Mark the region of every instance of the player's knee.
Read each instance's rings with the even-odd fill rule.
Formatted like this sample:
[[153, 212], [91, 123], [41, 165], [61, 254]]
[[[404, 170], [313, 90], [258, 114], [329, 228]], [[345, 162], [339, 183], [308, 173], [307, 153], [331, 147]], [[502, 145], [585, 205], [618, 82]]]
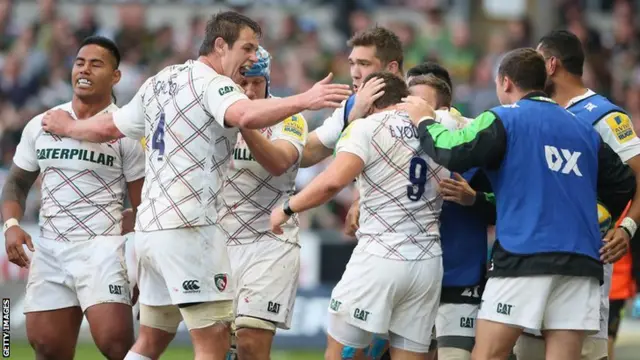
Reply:
[[65, 344], [43, 336], [30, 336], [28, 340], [35, 353], [37, 359], [47, 360], [72, 359], [74, 355], [74, 346], [66, 346]]
[[160, 330], [172, 334], [176, 333], [180, 322], [182, 319], [181, 314], [177, 307], [171, 305], [169, 306], [148, 306], [140, 303], [140, 324], [147, 327]]
[[101, 353], [109, 360], [117, 360], [124, 359], [128, 352], [131, 348], [133, 344], [132, 339], [112, 339], [112, 340], [101, 343], [96, 344]]
[[228, 337], [229, 330], [228, 326], [232, 322], [234, 317], [233, 310], [233, 301], [230, 300], [226, 301], [205, 302], [190, 306], [183, 306], [179, 309], [186, 326], [189, 330], [200, 329], [217, 325], [225, 325], [220, 327], [222, 331], [226, 331]]

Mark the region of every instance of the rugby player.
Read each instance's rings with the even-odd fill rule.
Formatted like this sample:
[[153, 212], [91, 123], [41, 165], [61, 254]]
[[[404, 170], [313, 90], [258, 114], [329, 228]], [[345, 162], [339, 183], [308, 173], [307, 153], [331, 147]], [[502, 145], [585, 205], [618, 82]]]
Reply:
[[[284, 234], [272, 234], [269, 219], [273, 208], [294, 193], [296, 176], [301, 155], [307, 135], [307, 124], [302, 114], [296, 114], [273, 126], [258, 130], [242, 129], [238, 137], [223, 191], [223, 206], [219, 215], [219, 224], [226, 241], [230, 260], [233, 280], [236, 284], [235, 313], [236, 343], [239, 359], [269, 359], [272, 341], [276, 328], [289, 329], [297, 290], [300, 262], [299, 229], [297, 216], [284, 226]], [[250, 100], [269, 98], [270, 66], [270, 54], [260, 46], [257, 55], [258, 61], [245, 73], [241, 85]]]
[[385, 86], [383, 95], [374, 101], [370, 116], [355, 121], [346, 129], [337, 145], [336, 159], [304, 189], [272, 212], [271, 221], [274, 232], [281, 233], [281, 224], [288, 222], [291, 215], [323, 204], [357, 177], [361, 198], [361, 222], [357, 235], [358, 244], [340, 281], [333, 290], [329, 311], [328, 342], [325, 359], [339, 360], [345, 345], [362, 350], [369, 345], [374, 334], [389, 334], [392, 359], [418, 359], [428, 353], [439, 300], [442, 275], [442, 265], [438, 226], [438, 218], [442, 202], [436, 191], [439, 180], [449, 176], [449, 172], [421, 153], [413, 125], [406, 116], [395, 109], [399, 102], [410, 93], [402, 78], [388, 72], [377, 72], [369, 75], [365, 82], [373, 78], [383, 79]]
[[383, 94], [381, 90], [384, 85], [381, 80], [373, 81], [365, 89], [363, 80], [373, 72], [388, 71], [402, 78], [403, 52], [402, 44], [397, 35], [385, 28], [377, 26], [355, 34], [346, 44], [353, 48], [348, 58], [353, 89], [356, 94], [362, 92], [362, 96], [351, 96], [342, 107], [335, 110], [331, 116], [324, 121], [322, 125], [310, 133], [309, 137], [304, 149], [301, 163], [301, 167], [307, 167], [315, 165], [331, 155], [340, 136], [351, 120], [365, 116], [372, 103]]
[[[603, 249], [604, 255], [611, 253], [616, 257], [626, 250], [628, 241], [635, 233], [640, 216], [640, 142], [635, 133], [630, 119], [624, 110], [610, 102], [604, 97], [585, 87], [582, 77], [585, 55], [580, 41], [576, 35], [564, 30], [550, 32], [540, 40], [537, 50], [545, 59], [547, 74], [545, 90], [557, 103], [566, 108], [586, 123], [593, 126], [603, 139], [636, 174], [635, 196], [628, 213], [618, 226], [610, 231], [618, 233], [613, 240], [605, 244]], [[607, 357], [609, 352], [608, 342], [609, 312], [609, 294], [614, 258], [603, 256], [605, 276], [601, 290], [600, 321], [600, 331], [595, 335], [588, 337], [585, 341], [583, 352], [583, 360], [599, 360]], [[542, 339], [524, 335], [519, 341], [517, 347], [518, 357], [524, 360], [544, 358], [544, 345]], [[615, 220], [621, 215], [626, 203], [620, 203], [608, 208]], [[618, 318], [620, 314], [616, 314], [610, 318]]]
[[[475, 330], [475, 321], [485, 276], [487, 236], [487, 224], [495, 224], [495, 205], [486, 199], [491, 199], [491, 194], [474, 190], [466, 180], [472, 183], [475, 188], [490, 192], [491, 188], [485, 175], [479, 169], [472, 169], [462, 175], [454, 174], [455, 178], [443, 179], [440, 183], [440, 190], [444, 200], [442, 212], [440, 216], [444, 274], [441, 301], [436, 320], [436, 331], [437, 341], [432, 342], [432, 348], [438, 347], [438, 359], [469, 359], [474, 344]], [[421, 97], [435, 109], [438, 121], [449, 129], [461, 129], [471, 120], [462, 117], [451, 105], [452, 99], [452, 85], [448, 71], [435, 62], [426, 62], [408, 70], [407, 75], [409, 90], [412, 95]], [[388, 350], [380, 360], [389, 360], [390, 356]], [[463, 208], [472, 205], [472, 209]], [[377, 344], [375, 339], [372, 347]]]
[[160, 356], [172, 339], [182, 318], [190, 332], [196, 359], [224, 359], [230, 344], [229, 324], [233, 319], [233, 301], [235, 294], [225, 240], [217, 230], [223, 183], [237, 138], [238, 127], [258, 129], [274, 125], [306, 109], [336, 108], [352, 93], [347, 85], [330, 84], [331, 74], [304, 93], [286, 98], [249, 100], [235, 83], [241, 81], [241, 74], [255, 63], [261, 29], [255, 21], [239, 13], [229, 11], [217, 13], [209, 20], [197, 60], [167, 67], [146, 81], [131, 102], [113, 114], [97, 116], [82, 122], [74, 122], [65, 112], [49, 112], [43, 120], [43, 128], [53, 133], [93, 142], [99, 142], [126, 136], [135, 139], [145, 136], [151, 148], [147, 153], [146, 169], [147, 181], [143, 189], [143, 199], [137, 218], [135, 243], [138, 261], [141, 313], [140, 335], [126, 359], [154, 359]]
[[[39, 359], [73, 359], [79, 331], [84, 314], [89, 323], [93, 339], [103, 355], [109, 359], [123, 359], [134, 340], [130, 287], [124, 261], [125, 242], [123, 220], [123, 205], [127, 193], [134, 212], [139, 205], [144, 173], [143, 148], [133, 139], [122, 139], [94, 144], [46, 133], [41, 127], [42, 114], [32, 119], [25, 127], [2, 193], [2, 213], [8, 259], [17, 265], [30, 268], [25, 298], [26, 330], [29, 341]], [[96, 36], [86, 38], [81, 44], [72, 69], [72, 83], [74, 92], [71, 102], [56, 107], [72, 114], [73, 119], [86, 119], [97, 114], [115, 112], [118, 108], [111, 100], [112, 88], [119, 82], [121, 75], [119, 68], [120, 52], [111, 40]], [[42, 177], [42, 204], [40, 214], [40, 240], [34, 243], [18, 223], [24, 213], [26, 196], [40, 173]], [[23, 244], [34, 254], [31, 260], [25, 252]]]
[[497, 236], [477, 324], [476, 343], [473, 352], [473, 359], [507, 358], [523, 328], [541, 328], [545, 337], [547, 359], [579, 360], [584, 336], [599, 329], [599, 319], [593, 310], [599, 307], [599, 284], [604, 276], [599, 252], [601, 243], [596, 211], [596, 188], [618, 189], [618, 176], [628, 170], [611, 149], [590, 126], [575, 120], [575, 116], [544, 96], [543, 90], [546, 78], [544, 59], [532, 49], [517, 49], [507, 54], [501, 62], [496, 79], [498, 97], [504, 105], [483, 113], [462, 130], [450, 131], [434, 121], [435, 113], [427, 103], [419, 98], [409, 97], [401, 108], [408, 111], [418, 128], [422, 148], [437, 162], [453, 171], [464, 171], [478, 165], [484, 168], [496, 192], [497, 208]]

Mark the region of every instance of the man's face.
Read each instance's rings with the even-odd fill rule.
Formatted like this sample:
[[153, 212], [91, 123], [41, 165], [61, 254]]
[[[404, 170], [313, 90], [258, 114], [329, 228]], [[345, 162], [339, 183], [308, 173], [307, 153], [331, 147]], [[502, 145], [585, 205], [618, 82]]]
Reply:
[[80, 49], [76, 57], [72, 71], [72, 84], [75, 95], [82, 99], [110, 97], [113, 86], [119, 82], [121, 76], [120, 71], [115, 68], [115, 60], [112, 54], [106, 49], [94, 44], [84, 46]]
[[354, 91], [357, 91], [362, 84], [362, 82], [369, 74], [383, 70], [384, 67], [380, 59], [376, 57], [376, 46], [355, 46], [352, 50], [349, 56], [349, 63], [353, 86]]
[[438, 110], [437, 92], [433, 87], [426, 85], [421, 84], [419, 85], [415, 85], [409, 88], [411, 95], [419, 97], [426, 101], [432, 108]]
[[266, 78], [262, 76], [256, 76], [254, 77], [244, 77], [240, 83], [241, 87], [244, 89], [245, 93], [249, 99], [253, 100], [258, 99], [265, 99], [267, 95], [266, 91], [267, 83]]
[[254, 63], [258, 61], [256, 53], [258, 46], [258, 40], [257, 35], [250, 27], [243, 27], [240, 32], [238, 38], [230, 48], [227, 43], [223, 43], [221, 59], [224, 75], [228, 76], [237, 83], [241, 83], [242, 79], [241, 73], [250, 68]]
[[555, 93], [556, 89], [554, 81], [553, 81], [555, 69], [555, 59], [553, 59], [541, 49], [541, 45], [537, 46], [536, 50], [545, 60], [545, 65], [547, 76], [545, 83], [544, 91], [548, 96], [553, 97]]

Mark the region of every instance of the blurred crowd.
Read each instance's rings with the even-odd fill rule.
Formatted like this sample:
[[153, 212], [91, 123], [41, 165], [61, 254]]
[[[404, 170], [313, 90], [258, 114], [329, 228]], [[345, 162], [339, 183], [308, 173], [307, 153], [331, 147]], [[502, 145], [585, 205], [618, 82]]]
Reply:
[[[10, 164], [23, 127], [32, 117], [71, 98], [70, 71], [79, 42], [86, 36], [97, 34], [115, 39], [122, 53], [121, 69], [123, 76], [115, 91], [119, 106], [125, 104], [134, 94], [147, 77], [169, 64], [179, 63], [195, 56], [202, 40], [207, 19], [205, 15], [193, 17], [188, 25], [188, 34], [178, 35], [170, 23], [153, 29], [145, 27], [147, 7], [133, 4], [118, 5], [118, 28], [106, 28], [97, 19], [95, 10], [90, 4], [83, 8], [80, 18], [73, 22], [59, 13], [55, 0], [40, 0], [37, 19], [32, 23], [16, 23], [11, 0], [0, 0], [0, 184]], [[357, 0], [357, 6], [342, 12], [333, 25], [345, 40], [353, 33], [375, 24], [371, 10], [380, 4], [411, 7], [423, 18], [420, 24], [400, 21], [378, 22], [396, 32], [405, 45], [405, 70], [427, 59], [439, 61], [449, 69], [454, 80], [455, 106], [467, 116], [473, 116], [498, 103], [493, 82], [497, 65], [504, 52], [517, 47], [536, 46], [530, 19], [524, 18], [509, 21], [489, 34], [485, 44], [474, 44], [468, 22], [458, 20], [450, 21], [443, 7], [426, 5], [436, 2], [409, 0]], [[602, 34], [591, 27], [581, 7], [574, 1], [564, 1], [556, 9], [559, 19], [557, 23], [575, 33], [582, 39], [588, 54], [584, 77], [589, 87], [608, 96], [628, 111], [640, 130], [640, 22], [636, 21], [636, 11], [630, 2], [617, 0], [612, 7], [611, 31]], [[274, 95], [283, 96], [303, 91], [331, 71], [339, 82], [350, 83], [346, 44], [341, 50], [330, 49], [321, 41], [319, 34], [326, 28], [311, 20], [290, 14], [286, 16], [278, 33], [267, 32], [261, 42], [273, 54], [271, 91]], [[309, 212], [304, 219], [305, 226], [315, 228], [334, 228], [339, 226], [353, 198], [353, 189], [346, 189], [328, 206]], [[299, 172], [298, 186], [303, 187], [324, 167], [326, 163]], [[311, 130], [320, 125], [327, 112], [305, 114]], [[27, 214], [27, 218], [36, 219], [38, 205], [36, 192]], [[337, 8], [346, 3], [335, 0]], [[231, 4], [248, 2], [230, 0]]]

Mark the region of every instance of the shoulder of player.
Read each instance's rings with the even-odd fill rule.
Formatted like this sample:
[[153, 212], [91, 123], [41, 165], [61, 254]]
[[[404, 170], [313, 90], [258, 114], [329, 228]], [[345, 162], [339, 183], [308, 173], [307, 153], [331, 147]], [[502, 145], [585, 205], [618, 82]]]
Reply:
[[42, 131], [42, 120], [47, 112], [53, 110], [63, 110], [68, 112], [72, 112], [71, 102], [67, 102], [56, 106], [46, 111], [35, 116], [27, 122], [23, 131], [23, 132], [32, 134], [35, 136]]

